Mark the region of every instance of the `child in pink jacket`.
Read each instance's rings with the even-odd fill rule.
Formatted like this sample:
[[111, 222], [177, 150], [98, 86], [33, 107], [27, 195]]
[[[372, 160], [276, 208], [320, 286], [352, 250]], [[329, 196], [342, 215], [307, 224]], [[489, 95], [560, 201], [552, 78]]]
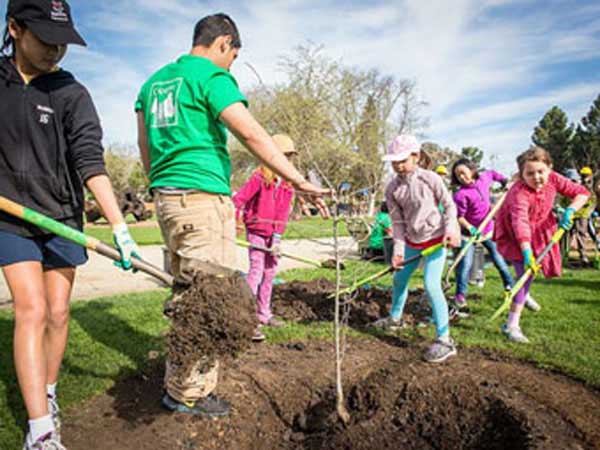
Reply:
[[[246, 230], [248, 242], [252, 245], [272, 249], [268, 251], [250, 247], [249, 252], [250, 269], [247, 276], [247, 281], [257, 298], [257, 314], [260, 324], [255, 333], [254, 340], [259, 341], [265, 339], [260, 329], [261, 325], [282, 326], [284, 323], [274, 318], [271, 311], [271, 297], [273, 282], [275, 277], [281, 238], [285, 230], [294, 194], [294, 190], [290, 184], [276, 175], [268, 167], [260, 166], [240, 190], [234, 195], [233, 200], [237, 210], [236, 214], [238, 218], [243, 212], [243, 220]], [[273, 135], [274, 140], [282, 152], [289, 157], [297, 153], [292, 140], [286, 135]]]
[[[506, 199], [498, 213], [494, 233], [494, 237], [499, 251], [507, 260], [511, 261], [519, 279], [529, 267], [536, 273], [540, 267], [536, 266], [535, 259], [550, 242], [557, 229], [557, 223], [552, 211], [557, 193], [572, 199], [570, 206], [566, 209], [558, 225], [567, 231], [573, 224], [573, 214], [585, 204], [590, 194], [583, 186], [572, 182], [552, 170], [552, 160], [547, 151], [540, 147], [532, 147], [517, 158], [520, 178], [508, 191]], [[530, 278], [523, 288], [514, 296], [507, 322], [503, 327], [503, 333], [511, 340], [522, 343], [530, 342], [519, 327], [520, 316], [533, 278]], [[561, 276], [561, 258], [559, 246], [555, 245], [541, 263], [541, 268], [546, 278]]]

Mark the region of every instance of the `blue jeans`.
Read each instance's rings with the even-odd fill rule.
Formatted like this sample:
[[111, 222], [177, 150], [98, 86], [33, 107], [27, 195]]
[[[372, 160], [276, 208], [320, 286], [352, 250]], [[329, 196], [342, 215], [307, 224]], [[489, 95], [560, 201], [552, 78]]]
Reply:
[[[447, 252], [445, 248], [441, 248], [432, 254], [425, 257], [424, 276], [425, 291], [432, 308], [437, 337], [449, 335], [449, 328], [448, 309], [441, 285], [441, 281]], [[408, 293], [408, 283], [412, 274], [418, 266], [420, 260], [418, 259], [403, 267], [402, 270], [395, 272], [393, 280], [392, 306], [390, 316], [395, 319], [401, 318]], [[413, 248], [406, 244], [404, 258], [407, 259], [420, 253], [422, 250]]]
[[[486, 248], [492, 259], [493, 263], [497, 269], [502, 279], [505, 288], [512, 287], [514, 284], [514, 280], [507, 264], [503, 257], [499, 253], [495, 243], [491, 238], [482, 242], [482, 245]], [[469, 273], [473, 263], [474, 245], [471, 245], [463, 258], [459, 263], [456, 274], [457, 286], [456, 295], [461, 294], [466, 296], [468, 283]], [[461, 250], [466, 244], [466, 240], [462, 241]]]

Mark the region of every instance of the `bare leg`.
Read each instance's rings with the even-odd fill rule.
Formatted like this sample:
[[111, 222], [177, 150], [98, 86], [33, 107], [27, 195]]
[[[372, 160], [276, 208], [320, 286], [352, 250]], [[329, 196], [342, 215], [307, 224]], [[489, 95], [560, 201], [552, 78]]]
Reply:
[[30, 419], [40, 418], [48, 414], [48, 409], [46, 392], [47, 372], [47, 360], [44, 342], [46, 333], [48, 310], [45, 297], [44, 278], [41, 263], [33, 261], [27, 261], [4, 266], [3, 271], [14, 301], [15, 318], [14, 341], [14, 354], [16, 373], [27, 412]]
[[44, 274], [48, 312], [48, 321], [46, 341], [47, 369], [47, 383], [52, 384], [56, 383], [66, 347], [68, 335], [69, 309], [69, 301], [75, 275], [75, 268], [61, 268], [44, 271]]

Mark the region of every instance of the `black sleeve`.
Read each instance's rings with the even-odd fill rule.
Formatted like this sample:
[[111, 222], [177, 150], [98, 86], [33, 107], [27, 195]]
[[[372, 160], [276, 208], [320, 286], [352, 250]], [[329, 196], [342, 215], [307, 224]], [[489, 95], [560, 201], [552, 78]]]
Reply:
[[83, 86], [79, 85], [77, 89], [70, 98], [69, 106], [66, 112], [66, 125], [65, 134], [71, 161], [84, 182], [92, 176], [106, 174], [103, 152], [102, 139], [102, 130], [99, 118], [90, 95]]

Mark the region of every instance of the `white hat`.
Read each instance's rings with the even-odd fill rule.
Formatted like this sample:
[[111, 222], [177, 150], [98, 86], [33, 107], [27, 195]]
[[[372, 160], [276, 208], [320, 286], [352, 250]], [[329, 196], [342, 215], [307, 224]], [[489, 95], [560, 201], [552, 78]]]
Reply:
[[401, 161], [407, 159], [412, 154], [419, 153], [420, 149], [420, 145], [414, 135], [407, 134], [397, 135], [388, 147], [387, 154], [382, 157], [382, 161]]

